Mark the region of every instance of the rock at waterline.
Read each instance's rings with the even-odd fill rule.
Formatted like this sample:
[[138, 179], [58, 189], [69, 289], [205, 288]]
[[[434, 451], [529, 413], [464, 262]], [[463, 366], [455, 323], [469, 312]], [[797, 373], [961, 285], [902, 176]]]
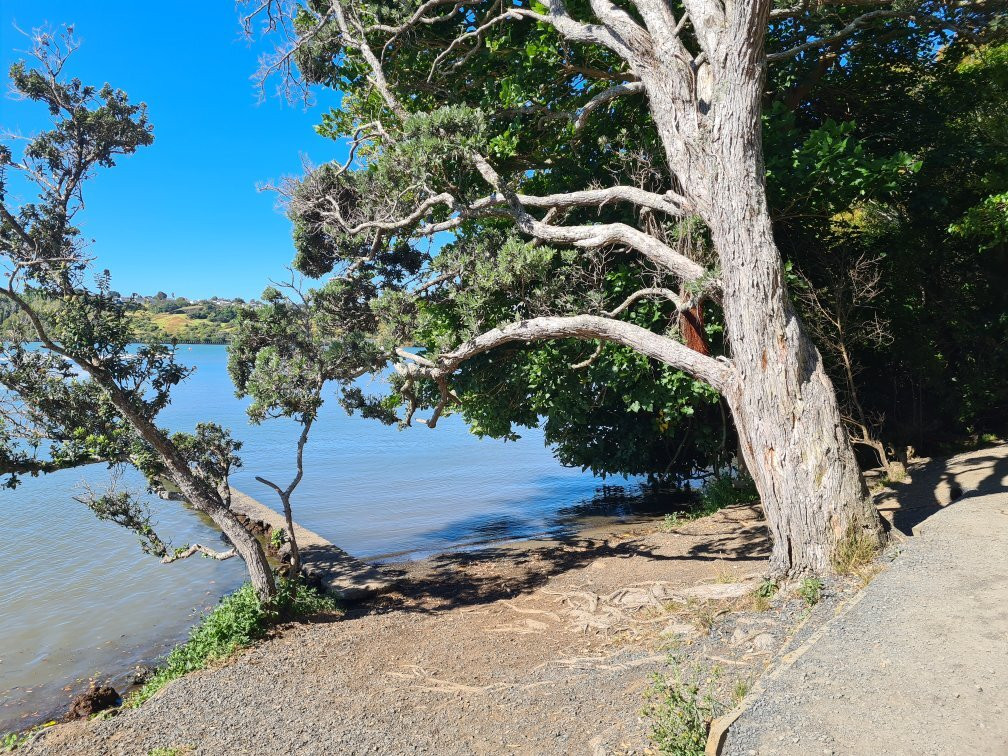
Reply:
[[120, 696], [115, 689], [109, 686], [93, 686], [90, 690], [75, 697], [66, 716], [66, 720], [84, 719], [103, 710], [120, 705], [122, 700]]

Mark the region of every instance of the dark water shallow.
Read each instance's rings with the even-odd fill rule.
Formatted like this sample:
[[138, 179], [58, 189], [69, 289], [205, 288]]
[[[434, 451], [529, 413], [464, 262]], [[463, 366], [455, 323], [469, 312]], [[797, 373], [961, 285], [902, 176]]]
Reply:
[[[28, 724], [52, 713], [82, 681], [126, 670], [134, 663], [154, 658], [184, 636], [196, 614], [242, 582], [242, 563], [192, 559], [166, 567], [141, 553], [134, 536], [114, 525], [99, 522], [72, 497], [82, 478], [101, 485], [109, 475], [101, 466], [26, 480], [17, 490], [0, 492], [0, 720], [0, 731]], [[333, 401], [325, 409], [306, 453], [306, 475], [294, 501], [296, 520], [360, 558], [402, 559], [494, 540], [535, 536], [567, 527], [585, 516], [624, 517], [649, 504], [638, 496], [635, 481], [596, 478], [579, 470], [561, 467], [544, 447], [539, 430], [528, 431], [515, 443], [476, 439], [453, 417], [441, 422], [435, 431], [422, 426], [402, 431], [345, 414]], [[191, 429], [198, 421], [212, 419], [228, 427], [247, 444], [241, 452], [245, 465], [233, 479], [234, 486], [274, 507], [275, 495], [253, 479], [256, 474], [284, 481], [292, 474], [294, 425], [280, 420], [251, 429], [226, 374], [226, 349], [215, 346], [181, 347], [183, 360], [199, 368], [161, 418], [172, 429]], [[154, 501], [160, 532], [177, 544], [216, 539], [217, 533], [179, 503]], [[142, 487], [140, 476], [130, 470], [123, 484]]]

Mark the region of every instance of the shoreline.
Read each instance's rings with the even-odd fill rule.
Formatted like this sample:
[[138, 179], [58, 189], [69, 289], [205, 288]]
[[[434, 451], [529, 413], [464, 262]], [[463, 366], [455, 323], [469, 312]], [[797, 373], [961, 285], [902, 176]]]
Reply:
[[[613, 530], [660, 520], [664, 512], [613, 514], [585, 513], [549, 530], [525, 535], [464, 541], [442, 549], [417, 549], [405, 552], [387, 553], [357, 559], [347, 554], [316, 533], [294, 522], [302, 553], [314, 548], [323, 551], [333, 549], [345, 556], [356, 569], [367, 568], [366, 575], [372, 570], [403, 575], [419, 574], [445, 559], [464, 555], [475, 556], [491, 550], [517, 554], [564, 543], [575, 537], [604, 537]], [[154, 643], [139, 644], [89, 678], [100, 685], [111, 685], [123, 697], [143, 684], [137, 681], [137, 669], [155, 668], [175, 646], [185, 641], [200, 617], [234, 589], [222, 593], [213, 603], [194, 607], [191, 615], [178, 631], [166, 635]], [[51, 693], [51, 705], [41, 706], [29, 714], [18, 709], [32, 707], [15, 705], [10, 717], [3, 716], [0, 733], [25, 731], [51, 721], [62, 722], [74, 697], [88, 690], [90, 680], [80, 679], [72, 681], [54, 679], [35, 683], [30, 689], [33, 693], [47, 688]], [[232, 509], [254, 521], [273, 527], [287, 527], [283, 515], [260, 501], [237, 489], [232, 489]], [[378, 590], [366, 589], [343, 599], [354, 603], [393, 589], [401, 576], [379, 581]], [[268, 531], [259, 533], [260, 540], [268, 542]], [[270, 561], [277, 561], [277, 555], [267, 548]], [[682, 507], [673, 505], [668, 512]], [[8, 694], [20, 689], [9, 689]]]
[[[700, 519], [667, 523], [655, 516], [633, 524], [612, 522], [558, 537], [514, 541], [383, 566], [395, 576], [395, 588], [347, 611], [339, 621], [291, 623], [219, 664], [177, 679], [141, 707], [51, 728], [26, 748], [27, 753], [122, 754], [187, 745], [215, 752], [285, 752], [312, 745], [358, 752], [404, 753], [417, 748], [438, 752], [646, 752], [653, 722], [641, 716], [642, 706], [654, 712], [655, 679], [674, 685], [694, 679], [726, 705], [740, 702], [778, 659], [786, 659], [893, 560], [901, 559], [899, 537], [880, 561], [865, 562], [849, 575], [771, 583], [765, 591], [769, 538], [758, 504], [734, 504]], [[1008, 461], [1008, 446], [913, 464], [908, 482], [879, 490], [875, 502], [898, 531], [956, 499], [956, 488], [975, 494], [1004, 489], [996, 472]]]

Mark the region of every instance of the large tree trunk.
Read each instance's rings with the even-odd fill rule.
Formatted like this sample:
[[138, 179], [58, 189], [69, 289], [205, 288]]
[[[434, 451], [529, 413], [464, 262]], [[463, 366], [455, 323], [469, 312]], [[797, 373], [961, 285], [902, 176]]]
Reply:
[[[723, 392], [739, 434], [744, 459], [756, 483], [773, 540], [771, 570], [779, 575], [830, 571], [836, 546], [844, 539], [857, 536], [881, 544], [882, 528], [858, 467], [841, 418], [833, 385], [824, 371], [820, 355], [804, 331], [787, 294], [781, 257], [774, 240], [766, 197], [762, 146], [763, 40], [768, 3], [753, 0], [750, 17], [739, 13], [732, 27], [724, 29], [709, 62], [698, 67], [694, 92], [682, 90], [683, 77], [668, 68], [681, 65], [675, 57], [659, 48], [657, 60], [642, 61], [638, 71], [648, 91], [650, 108], [674, 173], [679, 177], [709, 229], [720, 262], [726, 335], [736, 373]], [[681, 102], [694, 98], [704, 123], [696, 139], [684, 139]]]
[[839, 412], [833, 385], [824, 370], [820, 355], [804, 332], [788, 298], [779, 254], [772, 238], [768, 216], [759, 217], [760, 194], [749, 196], [745, 223], [727, 207], [724, 221], [711, 229], [722, 264], [725, 325], [738, 380], [725, 397], [732, 411], [745, 461], [756, 483], [773, 539], [772, 570], [775, 574], [829, 571], [836, 546], [844, 539], [858, 537], [879, 545], [882, 533], [879, 517], [868, 495]]

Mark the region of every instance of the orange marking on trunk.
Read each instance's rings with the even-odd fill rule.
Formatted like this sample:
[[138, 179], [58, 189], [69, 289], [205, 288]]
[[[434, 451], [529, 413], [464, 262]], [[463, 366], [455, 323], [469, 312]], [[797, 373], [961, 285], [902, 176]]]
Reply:
[[680, 314], [679, 323], [680, 331], [686, 346], [694, 351], [706, 356], [710, 354], [710, 349], [704, 334], [702, 308], [698, 306], [684, 311]]

